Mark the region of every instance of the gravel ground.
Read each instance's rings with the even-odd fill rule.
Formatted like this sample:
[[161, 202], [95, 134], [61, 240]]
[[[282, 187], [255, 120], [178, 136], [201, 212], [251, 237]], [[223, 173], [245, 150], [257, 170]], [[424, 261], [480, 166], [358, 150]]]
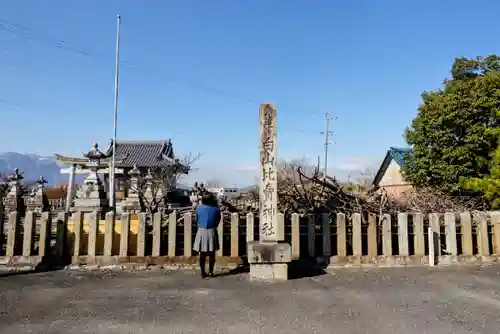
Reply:
[[357, 333], [389, 334], [440, 333], [500, 333], [500, 266], [481, 267], [354, 269], [339, 269], [323, 275], [277, 283], [262, 283], [248, 282], [247, 274], [229, 275], [203, 280], [193, 271], [92, 272], [71, 272], [65, 271], [0, 277], [0, 333], [204, 333]]

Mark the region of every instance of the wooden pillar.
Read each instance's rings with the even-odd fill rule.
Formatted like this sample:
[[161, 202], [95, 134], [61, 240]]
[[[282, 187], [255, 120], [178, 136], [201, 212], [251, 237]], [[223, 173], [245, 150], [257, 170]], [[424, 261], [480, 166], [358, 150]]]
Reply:
[[20, 218], [17, 211], [14, 211], [9, 213], [8, 220], [9, 229], [8, 231], [7, 240], [6, 257], [10, 257], [14, 256], [14, 252], [16, 244], [17, 237], [19, 233], [20, 227]]
[[382, 252], [384, 256], [391, 256], [393, 255], [392, 246], [392, 231], [391, 218], [390, 214], [385, 214], [381, 216], [382, 222]]
[[23, 247], [22, 254], [24, 257], [28, 257], [32, 255], [33, 245], [33, 240], [34, 230], [36, 222], [35, 219], [36, 219], [35, 212], [31, 211], [28, 211], [25, 216], [24, 224], [23, 239]]
[[237, 213], [232, 213], [231, 216], [231, 257], [238, 257], [239, 241], [239, 214]]
[[127, 257], [128, 255], [129, 242], [130, 228], [130, 214], [128, 213], [122, 213], [121, 216], [121, 221], [120, 242], [120, 247], [119, 256], [122, 257]]
[[449, 255], [456, 256], [457, 254], [457, 241], [456, 226], [455, 213], [451, 212], [446, 212], [444, 218], [445, 222], [445, 226], [446, 242], [447, 252]]
[[322, 224], [323, 244], [323, 254], [326, 258], [331, 256], [331, 227], [329, 215], [328, 213], [324, 213], [323, 215], [322, 213]]
[[51, 235], [51, 226], [52, 224], [50, 212], [43, 212], [41, 216], [40, 230], [39, 241], [39, 256], [44, 257], [49, 255]]
[[104, 245], [104, 250], [103, 254], [108, 257], [112, 256], [112, 246], [114, 233], [115, 213], [113, 212], [107, 212], [105, 216]]
[[[223, 214], [221, 214], [220, 222], [219, 223], [217, 229], [218, 236], [219, 242], [219, 249], [217, 252], [217, 256], [222, 257], [223, 255], [223, 241], [224, 223]], [[262, 236], [262, 233], [261, 234]]]
[[308, 216], [308, 252], [310, 257], [314, 258], [315, 256], [315, 218], [312, 214]]
[[359, 257], [363, 256], [362, 255], [362, 235], [361, 214], [357, 213], [353, 213], [352, 216], [353, 231], [352, 235], [353, 255]]
[[255, 241], [254, 240], [254, 226], [255, 222], [254, 215], [253, 213], [248, 213], [246, 216], [246, 238], [247, 242]]
[[191, 257], [192, 255], [193, 242], [192, 241], [192, 215], [190, 212], [184, 214], [184, 256], [187, 257]]
[[409, 251], [408, 228], [408, 217], [407, 213], [398, 213], [398, 237], [399, 255], [402, 256], [409, 256]]
[[99, 223], [98, 213], [94, 211], [88, 217], [88, 251], [87, 253], [92, 262], [94, 260], [91, 258], [95, 258], [96, 254], [97, 234]]
[[300, 255], [300, 218], [299, 214], [295, 213], [293, 215], [292, 213], [291, 224], [291, 234], [292, 232], [291, 241], [291, 245], [292, 259], [299, 259]]
[[137, 251], [136, 253], [138, 257], [144, 257], [145, 255], [146, 232], [146, 217], [147, 219], [146, 213], [142, 212], [138, 214], [138, 217], [139, 223], [137, 235]]
[[163, 216], [161, 212], [156, 212], [153, 216], [153, 230], [152, 255], [153, 257], [157, 257], [160, 256], [161, 245], [162, 237], [161, 225]]
[[171, 257], [175, 257], [176, 253], [176, 235], [177, 229], [176, 231], [177, 225], [177, 213], [178, 212], [174, 211], [170, 214], [169, 218], [168, 229], [168, 256]]
[[490, 255], [489, 246], [488, 236], [487, 217], [485, 213], [481, 212], [475, 214], [475, 218], [477, 225], [477, 237], [478, 251], [478, 255], [485, 256]]
[[84, 219], [82, 212], [75, 212], [73, 215], [72, 219], [73, 223], [74, 245], [73, 252], [73, 264], [78, 264], [79, 262], [80, 251], [82, 235], [83, 233], [83, 217]]
[[344, 213], [339, 213], [338, 212], [336, 221], [337, 229], [337, 255], [340, 257], [346, 257], [347, 255], [347, 250], [346, 245], [347, 247], [346, 228], [346, 217]]
[[494, 250], [493, 248], [493, 253], [497, 255], [500, 254], [500, 212], [496, 211], [491, 213], [491, 217], [493, 228], [493, 240], [494, 240], [493, 244]]
[[426, 255], [425, 254], [425, 248], [424, 225], [424, 218], [422, 213], [415, 213], [413, 216], [414, 241], [414, 245], [415, 255], [422, 256]]
[[464, 212], [460, 213], [461, 226], [462, 242], [462, 251], [463, 255], [470, 256], [474, 255], [473, 254], [472, 231], [472, 224], [470, 212]]
[[368, 229], [367, 233], [368, 245], [368, 254], [369, 258], [373, 259], [377, 257], [378, 256], [377, 237], [377, 225], [376, 216], [373, 214], [369, 214], [368, 219]]

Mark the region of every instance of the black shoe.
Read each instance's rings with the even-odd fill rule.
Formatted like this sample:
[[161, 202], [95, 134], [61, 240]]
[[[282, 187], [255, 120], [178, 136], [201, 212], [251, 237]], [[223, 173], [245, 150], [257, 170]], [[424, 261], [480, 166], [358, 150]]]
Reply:
[[201, 275], [200, 275], [202, 279], [204, 279], [208, 277], [209, 276], [205, 273], [201, 273]]
[[216, 276], [213, 274], [215, 273], [211, 272], [207, 275], [212, 278]]

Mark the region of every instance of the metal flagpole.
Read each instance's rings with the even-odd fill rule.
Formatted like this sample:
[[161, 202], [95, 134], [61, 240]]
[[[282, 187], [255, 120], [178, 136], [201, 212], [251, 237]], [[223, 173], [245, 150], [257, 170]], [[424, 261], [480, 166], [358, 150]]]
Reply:
[[114, 114], [113, 135], [112, 156], [111, 167], [109, 172], [110, 180], [110, 201], [109, 205], [115, 212], [116, 207], [115, 199], [116, 195], [115, 188], [115, 173], [116, 151], [117, 123], [118, 105], [118, 97], [119, 59], [120, 37], [120, 22], [121, 20], [120, 15], [117, 15], [117, 24], [116, 47], [115, 72], [114, 102]]

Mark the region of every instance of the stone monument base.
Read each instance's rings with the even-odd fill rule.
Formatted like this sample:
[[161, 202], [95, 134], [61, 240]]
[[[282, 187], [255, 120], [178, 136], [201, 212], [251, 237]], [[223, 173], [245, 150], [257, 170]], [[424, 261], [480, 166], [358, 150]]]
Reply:
[[250, 280], [288, 280], [288, 263], [291, 262], [291, 245], [285, 242], [267, 241], [253, 241], [248, 243], [248, 260], [250, 264]]

